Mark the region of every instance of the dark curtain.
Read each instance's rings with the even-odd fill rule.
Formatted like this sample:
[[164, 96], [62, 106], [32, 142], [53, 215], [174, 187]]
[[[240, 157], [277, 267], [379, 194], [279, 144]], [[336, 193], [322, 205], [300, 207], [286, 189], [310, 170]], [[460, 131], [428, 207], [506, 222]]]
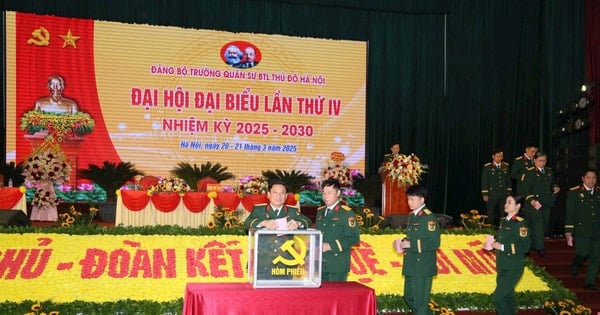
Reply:
[[587, 82], [594, 83], [595, 87], [591, 91], [591, 99], [595, 101], [595, 106], [591, 107], [590, 120], [592, 123], [590, 130], [590, 143], [595, 144], [600, 143], [600, 75], [600, 2], [593, 0], [586, 0], [585, 11], [585, 46], [586, 72], [585, 77]]
[[508, 162], [523, 152], [523, 146], [529, 142], [537, 143], [552, 156], [553, 147], [557, 145], [551, 133], [556, 126], [554, 114], [557, 108], [575, 99], [584, 76], [584, 1], [461, 0], [387, 1], [346, 0], [295, 0], [279, 1], [257, 0], [185, 1], [164, 0], [160, 1], [40, 1], [4, 0], [2, 9], [37, 13], [137, 23], [178, 26], [220, 30], [368, 41], [369, 56], [368, 67], [366, 166], [367, 175], [374, 178], [382, 157], [393, 142], [400, 142], [402, 153], [416, 153], [431, 167], [423, 182], [430, 190], [429, 206], [435, 211], [456, 216], [471, 209], [482, 209], [479, 184], [482, 165], [490, 160], [491, 151], [495, 148], [503, 148]]

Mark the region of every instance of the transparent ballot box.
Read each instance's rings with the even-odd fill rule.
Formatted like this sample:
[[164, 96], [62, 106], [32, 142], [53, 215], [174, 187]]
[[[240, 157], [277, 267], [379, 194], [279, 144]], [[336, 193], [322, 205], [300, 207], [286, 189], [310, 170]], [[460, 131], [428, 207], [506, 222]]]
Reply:
[[300, 288], [321, 287], [322, 241], [322, 232], [314, 229], [306, 230], [263, 230], [249, 231], [248, 252], [248, 279], [254, 288], [282, 288], [289, 287]]

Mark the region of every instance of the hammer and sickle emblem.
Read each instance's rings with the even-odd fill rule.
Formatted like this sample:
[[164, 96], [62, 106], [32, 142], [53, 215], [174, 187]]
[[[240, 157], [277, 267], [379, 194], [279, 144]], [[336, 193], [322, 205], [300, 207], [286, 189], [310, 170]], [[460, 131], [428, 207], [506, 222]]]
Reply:
[[[285, 252], [288, 252], [294, 259], [287, 259], [281, 256], [281, 255], [273, 259], [272, 263], [276, 264], [280, 262], [287, 266], [291, 266], [298, 265], [304, 263], [304, 259], [306, 255], [306, 245], [302, 239], [297, 236], [294, 236], [294, 239], [286, 241], [280, 248]], [[299, 252], [294, 248], [294, 244], [299, 244]]]
[[35, 30], [31, 33], [33, 38], [30, 38], [27, 42], [27, 44], [31, 45], [42, 46], [49, 46], [50, 34], [47, 29], [43, 28], [45, 27], [40, 26], [39, 28]]

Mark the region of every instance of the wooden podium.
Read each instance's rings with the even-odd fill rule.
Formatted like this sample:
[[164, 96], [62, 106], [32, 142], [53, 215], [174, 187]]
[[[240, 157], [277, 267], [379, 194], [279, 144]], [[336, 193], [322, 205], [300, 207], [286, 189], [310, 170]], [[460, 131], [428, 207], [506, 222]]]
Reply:
[[406, 214], [410, 213], [410, 209], [407, 202], [407, 196], [405, 191], [406, 187], [399, 187], [397, 182], [393, 180], [387, 176], [388, 171], [384, 171], [381, 173], [382, 185], [382, 216], [387, 216], [393, 214]]

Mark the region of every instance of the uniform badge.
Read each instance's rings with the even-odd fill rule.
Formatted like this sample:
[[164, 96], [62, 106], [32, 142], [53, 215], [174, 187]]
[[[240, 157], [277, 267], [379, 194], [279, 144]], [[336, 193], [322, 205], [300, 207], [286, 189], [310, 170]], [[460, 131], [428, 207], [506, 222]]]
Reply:
[[434, 231], [436, 230], [436, 222], [434, 221], [428, 221], [428, 230], [433, 232]]
[[519, 229], [519, 233], [520, 237], [527, 237], [528, 231], [527, 227], [522, 227]]
[[356, 222], [354, 217], [349, 217], [348, 220], [349, 227], [354, 227], [356, 226]]

